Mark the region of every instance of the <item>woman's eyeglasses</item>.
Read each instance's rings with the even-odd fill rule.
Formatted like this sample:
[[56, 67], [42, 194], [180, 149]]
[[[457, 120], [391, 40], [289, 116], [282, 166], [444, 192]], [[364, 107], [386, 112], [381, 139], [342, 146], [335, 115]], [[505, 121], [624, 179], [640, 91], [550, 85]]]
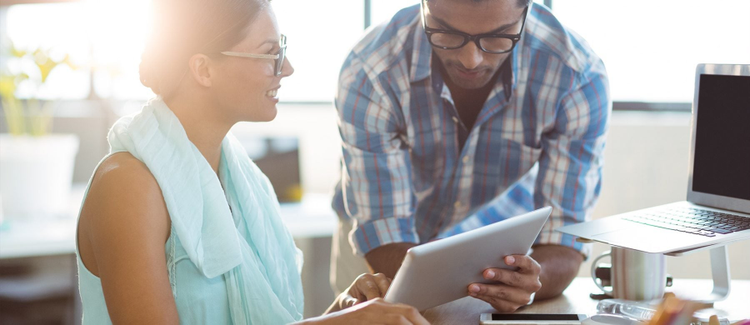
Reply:
[[247, 58], [262, 59], [271, 59], [275, 60], [274, 73], [275, 76], [279, 76], [281, 72], [285, 58], [286, 47], [287, 45], [287, 40], [286, 36], [282, 34], [279, 41], [279, 52], [276, 54], [260, 54], [239, 52], [225, 51], [219, 53], [227, 56]]

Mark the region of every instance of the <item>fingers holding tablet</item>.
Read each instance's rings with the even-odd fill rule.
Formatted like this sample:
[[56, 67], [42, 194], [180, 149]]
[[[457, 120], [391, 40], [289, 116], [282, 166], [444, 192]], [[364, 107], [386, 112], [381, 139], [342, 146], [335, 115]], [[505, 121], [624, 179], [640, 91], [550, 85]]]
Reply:
[[515, 266], [519, 268], [518, 271], [521, 273], [534, 274], [538, 275], [541, 271], [541, 267], [539, 263], [531, 257], [527, 255], [509, 255], [504, 258], [504, 262], [509, 266]]
[[504, 261], [507, 265], [518, 267], [514, 270], [498, 268], [488, 268], [483, 273], [483, 277], [488, 280], [496, 282], [491, 284], [473, 283], [469, 285], [468, 290], [470, 296], [486, 301], [499, 311], [512, 312], [522, 306], [529, 304], [532, 300], [533, 294], [541, 288], [541, 283], [539, 279], [539, 274], [541, 270], [540, 266], [533, 258], [523, 255], [513, 255], [504, 257]]
[[471, 284], [469, 287], [469, 294], [473, 297], [484, 301], [488, 303], [497, 310], [503, 312], [512, 312], [528, 303], [530, 299], [530, 293], [520, 289], [502, 284]]
[[539, 277], [541, 271], [541, 267], [534, 259], [529, 256], [515, 255], [517, 256], [507, 256], [505, 259], [506, 263], [511, 260], [510, 266], [517, 266], [516, 270], [505, 269], [501, 268], [486, 268], [483, 273], [483, 278], [489, 280], [505, 284], [506, 285], [523, 289], [530, 292], [536, 292], [541, 288], [541, 284]]

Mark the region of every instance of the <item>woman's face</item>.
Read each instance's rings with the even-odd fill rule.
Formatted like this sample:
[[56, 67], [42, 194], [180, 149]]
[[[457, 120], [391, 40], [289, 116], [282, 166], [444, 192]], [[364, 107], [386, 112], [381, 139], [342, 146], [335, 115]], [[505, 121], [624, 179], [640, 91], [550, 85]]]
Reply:
[[[277, 114], [276, 105], [279, 101], [278, 97], [281, 79], [290, 75], [294, 71], [288, 59], [283, 63], [280, 76], [276, 76], [274, 72], [275, 60], [269, 59], [234, 57], [226, 56], [219, 61], [217, 69], [219, 76], [216, 80], [214, 96], [216, 100], [227, 113], [230, 120], [235, 121], [272, 121]], [[236, 45], [224, 51], [240, 52], [256, 54], [279, 54], [279, 45], [280, 33], [275, 16], [269, 4], [259, 12], [256, 18], [246, 29], [246, 37]]]

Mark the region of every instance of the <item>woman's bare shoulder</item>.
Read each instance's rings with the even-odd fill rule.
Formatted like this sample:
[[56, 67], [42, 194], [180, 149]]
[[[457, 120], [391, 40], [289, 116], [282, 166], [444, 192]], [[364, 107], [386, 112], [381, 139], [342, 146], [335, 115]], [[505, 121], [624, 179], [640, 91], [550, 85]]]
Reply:
[[[89, 237], [95, 241], [104, 241], [133, 236], [141, 237], [145, 239], [152, 238], [163, 245], [169, 233], [169, 215], [159, 185], [148, 167], [129, 153], [116, 153], [104, 160], [100, 165], [93, 178], [81, 215], [81, 221], [90, 232]], [[116, 238], [106, 237], [114, 232], [124, 235]]]
[[85, 267], [100, 279], [109, 314], [113, 321], [147, 317], [156, 317], [162, 319], [156, 323], [177, 322], [177, 313], [168, 276], [165, 245], [170, 233], [169, 215], [158, 183], [147, 167], [129, 153], [117, 153], [104, 160], [96, 171], [82, 210], [79, 222], [79, 252]]
[[104, 160], [100, 165], [94, 176], [89, 192], [101, 193], [107, 195], [109, 200], [105, 201], [110, 204], [119, 202], [126, 204], [138, 203], [135, 207], [158, 207], [163, 204], [163, 200], [160, 188], [154, 176], [145, 164], [127, 152], [113, 154]]
[[138, 179], [142, 181], [147, 181], [154, 178], [147, 166], [128, 152], [119, 152], [111, 155], [102, 161], [94, 176], [92, 187], [95, 185], [117, 185], [112, 183], [120, 182], [124, 181], [128, 178]]

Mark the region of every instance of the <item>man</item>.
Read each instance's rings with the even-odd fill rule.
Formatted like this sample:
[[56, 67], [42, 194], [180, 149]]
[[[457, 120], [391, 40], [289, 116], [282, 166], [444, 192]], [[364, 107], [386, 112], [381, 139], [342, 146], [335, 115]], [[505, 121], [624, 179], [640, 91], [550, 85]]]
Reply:
[[339, 232], [333, 242], [332, 283], [351, 283], [350, 277], [364, 270], [362, 255], [370, 269], [394, 277], [409, 247], [486, 225], [544, 206], [553, 206], [553, 213], [537, 239], [530, 256], [497, 256], [498, 261], [518, 267], [517, 271], [489, 268], [482, 275], [494, 284], [470, 284], [466, 293], [486, 301], [499, 311], [513, 311], [532, 300], [558, 296], [574, 278], [589, 248], [569, 236], [554, 232], [557, 227], [587, 220], [600, 191], [604, 144], [611, 104], [605, 67], [583, 39], [560, 24], [546, 7], [523, 0], [423, 0], [421, 4], [398, 12], [389, 23], [373, 28], [353, 49], [342, 68], [336, 100], [343, 153], [341, 180], [336, 189], [333, 205], [341, 219]]

